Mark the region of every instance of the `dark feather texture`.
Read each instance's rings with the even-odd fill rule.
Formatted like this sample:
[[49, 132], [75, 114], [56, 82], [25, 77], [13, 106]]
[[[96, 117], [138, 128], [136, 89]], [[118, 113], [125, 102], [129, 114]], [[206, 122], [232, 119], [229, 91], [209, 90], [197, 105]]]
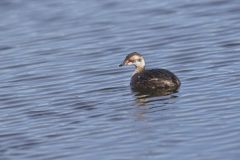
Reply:
[[171, 72], [167, 70], [163, 69], [153, 69], [149, 70], [145, 70], [142, 72], [134, 74], [131, 79], [131, 85], [132, 89], [139, 91], [177, 91], [180, 86], [180, 80]]

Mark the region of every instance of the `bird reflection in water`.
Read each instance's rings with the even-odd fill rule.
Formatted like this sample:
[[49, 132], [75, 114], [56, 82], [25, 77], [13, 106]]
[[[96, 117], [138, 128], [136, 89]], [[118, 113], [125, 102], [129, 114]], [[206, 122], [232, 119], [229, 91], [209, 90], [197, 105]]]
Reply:
[[174, 102], [172, 100], [177, 98], [178, 96], [175, 94], [178, 92], [163, 92], [165, 91], [161, 92], [137, 92], [133, 90], [132, 91], [133, 95], [134, 94], [136, 102], [139, 106], [146, 106], [148, 102], [149, 103], [155, 101], [160, 101], [163, 103], [161, 104], [166, 104]]
[[[137, 109], [135, 115], [137, 119], [138, 120], [145, 121], [146, 119], [146, 115], [148, 115], [155, 112], [160, 112], [161, 115], [162, 111], [171, 110], [173, 106], [170, 104], [174, 104], [176, 101], [178, 97], [178, 95], [174, 93], [175, 94], [170, 93], [166, 94], [167, 93], [149, 94], [145, 94], [137, 92], [133, 92], [135, 100], [136, 108]], [[156, 101], [158, 105], [153, 105], [151, 104], [156, 104]]]

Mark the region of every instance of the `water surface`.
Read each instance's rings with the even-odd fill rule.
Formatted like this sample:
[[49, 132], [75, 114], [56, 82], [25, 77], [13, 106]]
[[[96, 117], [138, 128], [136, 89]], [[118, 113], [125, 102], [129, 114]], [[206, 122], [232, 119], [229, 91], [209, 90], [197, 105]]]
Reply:
[[[240, 0], [203, 0], [199, 2], [186, 0], [150, 1], [131, 0], [127, 1], [114, 0], [100, 1], [93, 0], [89, 1], [59, 1], [1, 0], [0, 5], [0, 74], [0, 151], [1, 159], [8, 160], [21, 160], [32, 159], [39, 160], [50, 159], [54, 160], [97, 159], [111, 160], [150, 159], [172, 159], [176, 160], [189, 159], [200, 160], [204, 159], [233, 160], [239, 158], [240, 138], [240, 107], [239, 63], [240, 55], [240, 9]], [[183, 81], [179, 93], [167, 96], [143, 97], [137, 95], [130, 90], [129, 83], [133, 67], [118, 68], [118, 64], [122, 61], [125, 55], [136, 50], [145, 56], [148, 68], [160, 67], [168, 69], [175, 73]]]

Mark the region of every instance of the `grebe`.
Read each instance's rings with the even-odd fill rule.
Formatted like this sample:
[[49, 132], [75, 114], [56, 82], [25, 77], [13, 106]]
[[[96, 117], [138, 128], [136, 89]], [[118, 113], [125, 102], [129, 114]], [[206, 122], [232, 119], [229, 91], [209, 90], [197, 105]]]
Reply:
[[135, 70], [131, 78], [131, 84], [130, 82], [131, 87], [134, 91], [145, 92], [171, 92], [176, 92], [179, 88], [181, 84], [179, 78], [171, 72], [165, 69], [155, 69], [145, 70], [145, 63], [144, 59], [142, 55], [136, 52], [135, 52], [128, 54], [122, 64], [119, 65], [119, 67], [126, 65], [133, 65], [135, 66]]

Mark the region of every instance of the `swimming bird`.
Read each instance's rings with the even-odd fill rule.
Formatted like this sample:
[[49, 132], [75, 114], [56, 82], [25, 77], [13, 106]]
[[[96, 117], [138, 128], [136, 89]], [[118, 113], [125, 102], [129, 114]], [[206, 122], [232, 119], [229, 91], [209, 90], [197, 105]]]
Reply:
[[177, 76], [173, 73], [165, 69], [148, 69], [150, 70], [145, 69], [145, 61], [143, 56], [137, 52], [133, 52], [133, 53], [128, 54], [124, 60], [119, 66], [120, 67], [126, 65], [133, 65], [135, 66], [135, 70], [131, 78], [131, 82], [130, 85], [131, 87], [134, 91], [150, 93], [159, 92], [163, 93], [176, 92], [179, 88], [181, 84], [181, 83]]

